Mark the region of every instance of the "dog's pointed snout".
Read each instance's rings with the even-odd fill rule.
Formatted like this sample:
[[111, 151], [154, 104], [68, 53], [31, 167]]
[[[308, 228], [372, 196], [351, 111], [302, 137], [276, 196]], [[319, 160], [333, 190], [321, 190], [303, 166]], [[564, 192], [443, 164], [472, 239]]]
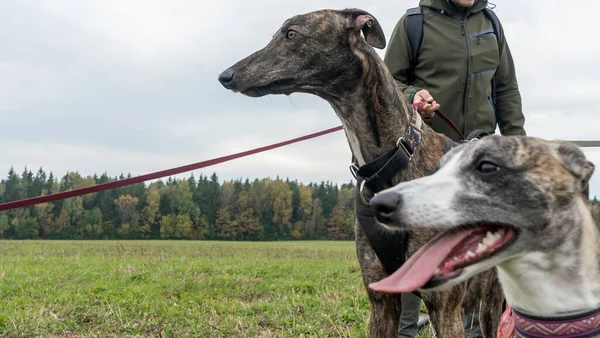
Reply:
[[402, 199], [400, 195], [395, 193], [391, 193], [387, 193], [379, 194], [373, 197], [369, 202], [370, 206], [376, 217], [379, 221], [384, 223], [390, 221], [402, 203]]
[[221, 84], [226, 87], [231, 83], [234, 77], [235, 73], [233, 69], [231, 68], [229, 68], [225, 70], [219, 75], [218, 79]]

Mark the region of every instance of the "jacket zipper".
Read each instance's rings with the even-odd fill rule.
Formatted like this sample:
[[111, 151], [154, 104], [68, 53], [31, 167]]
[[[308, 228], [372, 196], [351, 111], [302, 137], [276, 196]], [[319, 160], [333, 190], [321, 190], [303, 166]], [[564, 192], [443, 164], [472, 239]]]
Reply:
[[464, 23], [466, 16], [463, 15], [460, 22], [461, 26], [461, 33], [464, 39], [465, 44], [466, 62], [466, 71], [465, 82], [463, 91], [462, 104], [462, 114], [463, 118], [462, 125], [462, 134], [466, 133], [466, 102], [469, 79], [469, 51], [467, 38]]

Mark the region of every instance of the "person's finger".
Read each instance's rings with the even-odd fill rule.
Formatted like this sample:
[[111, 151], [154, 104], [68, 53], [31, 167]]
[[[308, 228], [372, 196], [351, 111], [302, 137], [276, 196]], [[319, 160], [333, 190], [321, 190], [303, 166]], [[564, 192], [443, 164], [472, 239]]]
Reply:
[[418, 93], [414, 96], [413, 101], [413, 103], [426, 103], [426, 101], [423, 96], [422, 96]]
[[432, 118], [433, 114], [433, 112], [431, 109], [431, 105], [429, 104], [425, 104], [423, 108], [421, 114], [422, 117], [426, 119], [428, 119]]
[[432, 102], [433, 100], [432, 96], [431, 95], [427, 90], [423, 89], [414, 94], [413, 103], [424, 102], [422, 103]]
[[436, 113], [426, 113], [422, 115], [422, 118], [427, 121], [432, 119], [435, 114]]

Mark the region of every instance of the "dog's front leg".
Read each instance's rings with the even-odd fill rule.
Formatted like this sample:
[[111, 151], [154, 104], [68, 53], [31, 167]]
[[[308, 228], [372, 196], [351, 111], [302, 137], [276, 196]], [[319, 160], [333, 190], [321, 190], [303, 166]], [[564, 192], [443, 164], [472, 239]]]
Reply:
[[428, 310], [431, 324], [435, 331], [435, 336], [439, 338], [456, 338], [465, 336], [462, 317], [462, 308], [461, 304], [466, 291], [466, 283], [462, 283], [442, 292], [430, 292], [422, 293], [423, 299]]
[[398, 337], [398, 332], [399, 320], [401, 313], [401, 299], [400, 295], [388, 294], [383, 294], [368, 290], [368, 296], [370, 304], [370, 310], [369, 337], [373, 338], [388, 337]]
[[503, 310], [502, 306], [504, 299], [504, 295], [498, 278], [496, 269], [492, 268], [487, 271], [480, 274], [483, 291], [482, 294], [482, 299], [479, 317], [482, 334], [483, 338], [497, 338], [498, 328]]
[[388, 337], [398, 337], [398, 329], [401, 312], [401, 294], [388, 294], [378, 293], [368, 288], [369, 284], [385, 278], [387, 276], [381, 263], [369, 244], [368, 239], [362, 231], [361, 226], [356, 224], [356, 251], [362, 274], [363, 280], [368, 296], [370, 307], [369, 337], [373, 338]]

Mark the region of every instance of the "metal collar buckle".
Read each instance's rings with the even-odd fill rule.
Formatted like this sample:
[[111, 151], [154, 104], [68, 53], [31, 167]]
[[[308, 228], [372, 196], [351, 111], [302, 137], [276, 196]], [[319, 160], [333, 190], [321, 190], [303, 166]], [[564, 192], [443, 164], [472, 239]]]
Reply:
[[407, 155], [409, 159], [410, 160], [414, 154], [414, 151], [412, 154], [407, 148], [402, 141], [404, 140], [404, 136], [401, 136], [396, 143], [396, 146], [403, 149]]
[[358, 175], [359, 167], [353, 161], [349, 167], [349, 169], [351, 173], [356, 180], [358, 180]]
[[359, 195], [361, 202], [365, 205], [369, 205], [369, 202], [366, 200], [364, 192], [364, 189], [366, 181], [364, 180], [362, 180], [359, 189]]

